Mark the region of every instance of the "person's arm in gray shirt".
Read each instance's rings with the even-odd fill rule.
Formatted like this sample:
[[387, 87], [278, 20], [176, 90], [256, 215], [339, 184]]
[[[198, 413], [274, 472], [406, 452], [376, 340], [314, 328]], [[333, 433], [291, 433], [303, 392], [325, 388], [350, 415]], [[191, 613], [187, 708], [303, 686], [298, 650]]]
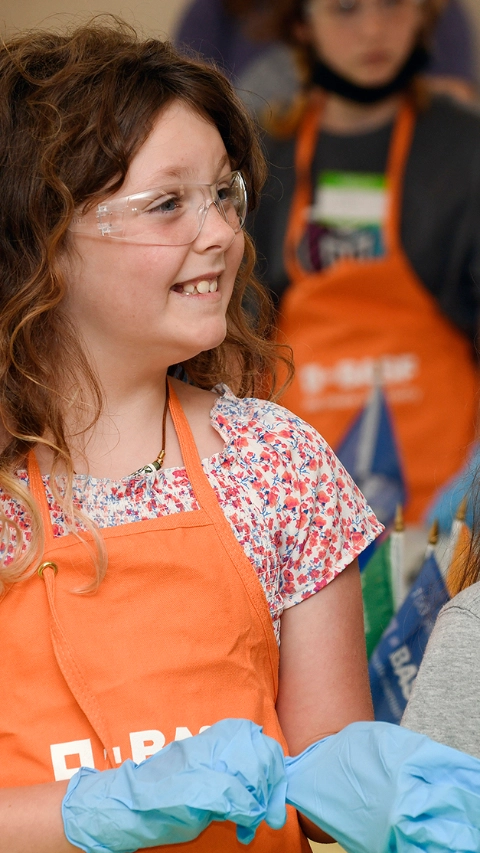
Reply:
[[427, 735], [435, 740], [480, 758], [480, 582], [463, 591], [442, 609], [430, 639], [405, 712], [401, 723], [410, 729]]

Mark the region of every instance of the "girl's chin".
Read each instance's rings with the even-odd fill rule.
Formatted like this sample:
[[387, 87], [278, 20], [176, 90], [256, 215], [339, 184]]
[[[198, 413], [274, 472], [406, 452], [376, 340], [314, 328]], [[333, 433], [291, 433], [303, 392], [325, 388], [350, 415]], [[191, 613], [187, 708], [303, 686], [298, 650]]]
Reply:
[[190, 348], [187, 343], [185, 344], [183, 357], [177, 361], [187, 361], [199, 355], [200, 353], [212, 350], [219, 346], [224, 342], [226, 335], [226, 329], [224, 328], [221, 330], [207, 334], [199, 334]]

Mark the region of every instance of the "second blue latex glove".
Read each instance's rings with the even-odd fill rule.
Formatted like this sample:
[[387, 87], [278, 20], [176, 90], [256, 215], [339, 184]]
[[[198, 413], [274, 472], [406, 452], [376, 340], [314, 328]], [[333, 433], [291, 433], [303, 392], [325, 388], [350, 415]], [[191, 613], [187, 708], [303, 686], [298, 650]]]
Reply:
[[452, 853], [478, 853], [480, 849], [480, 760], [435, 742], [424, 736], [395, 725], [379, 722], [354, 723], [337, 734], [315, 743], [296, 758], [286, 758], [287, 778], [287, 801], [322, 829], [331, 835], [350, 853]]
[[237, 838], [245, 844], [251, 841], [259, 824], [264, 820], [273, 828], [282, 828], [286, 818], [285, 802], [286, 786], [283, 751], [276, 741], [262, 734], [260, 727], [247, 720], [229, 719], [215, 724], [202, 734], [169, 745], [139, 765], [127, 760], [118, 769], [101, 772], [84, 767], [71, 778], [63, 803], [62, 810], [66, 837], [73, 844], [88, 853], [131, 853], [141, 848], [186, 842], [194, 839], [213, 821], [231, 821], [237, 824]]

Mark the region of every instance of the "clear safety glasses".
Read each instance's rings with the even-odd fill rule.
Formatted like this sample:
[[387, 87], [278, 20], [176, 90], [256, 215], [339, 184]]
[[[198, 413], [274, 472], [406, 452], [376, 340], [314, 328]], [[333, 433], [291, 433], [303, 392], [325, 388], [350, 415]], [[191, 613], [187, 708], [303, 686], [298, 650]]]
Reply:
[[200, 232], [210, 206], [214, 204], [218, 212], [236, 234], [244, 226], [247, 210], [247, 193], [243, 177], [239, 171], [233, 171], [211, 184], [185, 183], [178, 182], [118, 199], [106, 200], [84, 215], [75, 214], [69, 228], [73, 232], [90, 236], [105, 237], [126, 242], [155, 245], [173, 246], [186, 245], [194, 241]]

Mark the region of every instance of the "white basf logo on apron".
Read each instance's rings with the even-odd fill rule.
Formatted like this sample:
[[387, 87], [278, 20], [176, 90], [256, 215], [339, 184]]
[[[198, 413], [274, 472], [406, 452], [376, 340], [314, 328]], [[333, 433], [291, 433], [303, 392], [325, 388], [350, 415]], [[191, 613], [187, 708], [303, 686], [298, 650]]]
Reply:
[[[87, 767], [95, 769], [93, 750], [91, 740], [87, 738], [63, 743], [51, 744], [50, 749], [55, 781], [68, 780], [77, 772], [80, 767]], [[137, 765], [163, 748], [166, 740], [164, 734], [158, 730], [146, 730], [129, 733], [131, 758]], [[193, 736], [191, 731], [186, 727], [176, 727], [175, 741], [179, 741]], [[117, 764], [121, 764], [124, 759], [130, 756], [122, 757], [119, 747], [113, 747], [113, 752]], [[210, 726], [200, 727], [199, 733], [207, 730]]]
[[313, 411], [324, 409], [343, 409], [362, 404], [365, 398], [365, 392], [371, 390], [376, 383], [388, 388], [391, 402], [410, 402], [417, 399], [421, 391], [413, 383], [419, 372], [420, 367], [418, 355], [412, 353], [402, 353], [381, 356], [380, 360], [368, 357], [358, 359], [344, 358], [329, 366], [316, 362], [312, 362], [299, 366], [298, 374], [302, 397], [302, 402], [306, 409]]

